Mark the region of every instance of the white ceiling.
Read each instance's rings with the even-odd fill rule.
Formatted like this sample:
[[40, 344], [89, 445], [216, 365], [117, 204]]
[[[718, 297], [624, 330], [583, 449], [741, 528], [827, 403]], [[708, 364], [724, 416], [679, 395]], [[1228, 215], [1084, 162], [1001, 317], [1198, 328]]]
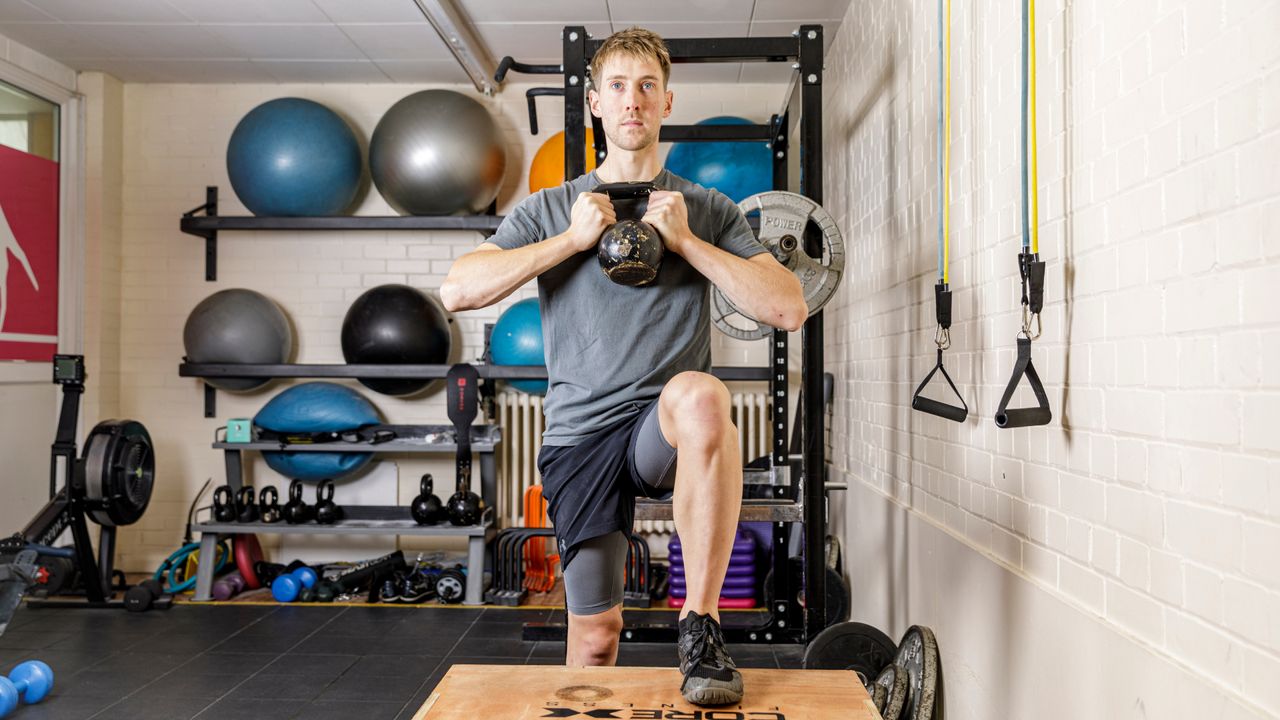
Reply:
[[[412, 0], [0, 0], [0, 34], [76, 69], [106, 71], [127, 82], [256, 83], [469, 82]], [[801, 23], [822, 23], [829, 43], [851, 0], [530, 0], [456, 0], [473, 21], [496, 61], [506, 54], [528, 63], [559, 63], [561, 50], [560, 31], [565, 24], [584, 25], [597, 39], [634, 24], [648, 27], [667, 37], [777, 36], [789, 34]], [[785, 63], [686, 65], [675, 70], [674, 79], [685, 82], [784, 82], [790, 75]]]

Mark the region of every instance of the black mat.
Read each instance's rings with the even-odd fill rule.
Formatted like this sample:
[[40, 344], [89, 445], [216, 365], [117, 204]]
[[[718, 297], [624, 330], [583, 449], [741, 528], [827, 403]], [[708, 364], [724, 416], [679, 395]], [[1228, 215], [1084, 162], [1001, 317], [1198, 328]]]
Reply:
[[[563, 664], [564, 643], [527, 643], [519, 640], [523, 622], [562, 621], [561, 611], [423, 606], [419, 608], [183, 605], [168, 611], [134, 614], [114, 610], [19, 609], [0, 643], [0, 669], [6, 672], [23, 659], [42, 659], [55, 670], [55, 689], [41, 704], [17, 708], [13, 720], [76, 720], [116, 718], [135, 720], [236, 720], [357, 718], [363, 720], [411, 718], [452, 664]], [[752, 645], [729, 648], [741, 667], [800, 667], [802, 647]], [[675, 646], [622, 643], [617, 664], [631, 666], [675, 666]], [[627, 622], [673, 622], [673, 613], [628, 614]]]

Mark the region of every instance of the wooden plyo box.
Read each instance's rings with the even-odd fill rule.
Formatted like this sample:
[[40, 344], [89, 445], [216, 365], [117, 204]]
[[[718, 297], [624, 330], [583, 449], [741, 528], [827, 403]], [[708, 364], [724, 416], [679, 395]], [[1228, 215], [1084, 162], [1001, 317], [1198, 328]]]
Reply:
[[745, 691], [741, 704], [705, 708], [684, 702], [679, 693], [681, 674], [675, 668], [453, 665], [415, 716], [413, 720], [510, 720], [554, 718], [633, 720], [880, 720], [880, 716], [854, 672], [842, 670], [800, 670], [742, 669]]

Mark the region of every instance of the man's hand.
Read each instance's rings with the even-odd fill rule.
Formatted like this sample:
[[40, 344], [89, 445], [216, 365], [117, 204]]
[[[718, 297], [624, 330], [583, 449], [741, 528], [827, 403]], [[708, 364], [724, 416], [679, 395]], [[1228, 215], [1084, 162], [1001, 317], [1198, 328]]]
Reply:
[[655, 228], [662, 237], [665, 248], [680, 255], [683, 244], [692, 234], [688, 224], [687, 207], [682, 193], [673, 191], [653, 191], [649, 197], [647, 210], [642, 220]]
[[595, 248], [601, 236], [609, 226], [616, 222], [615, 211], [607, 195], [600, 193], [581, 192], [571, 209], [571, 223], [566, 233], [571, 239], [572, 245], [576, 251], [584, 251]]

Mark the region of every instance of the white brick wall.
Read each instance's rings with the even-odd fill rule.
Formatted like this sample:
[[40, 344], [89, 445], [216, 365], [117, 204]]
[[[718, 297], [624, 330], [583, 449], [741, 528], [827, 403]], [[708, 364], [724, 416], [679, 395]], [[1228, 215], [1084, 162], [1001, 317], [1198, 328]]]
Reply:
[[[910, 393], [934, 362], [933, 292], [938, 189], [936, 185], [937, 27], [935, 4], [871, 0], [852, 5], [828, 56], [824, 81], [826, 206], [837, 218], [849, 245], [850, 271], [827, 312], [828, 363], [838, 379], [830, 458], [836, 470], [914, 509], [962, 540], [1218, 685], [1218, 691], [1279, 716], [1280, 619], [1280, 348], [1280, 53], [1280, 1], [1144, 3], [1038, 2], [1041, 252], [1048, 265], [1044, 335], [1035, 345], [1034, 361], [1046, 383], [1056, 419], [1049, 427], [998, 431], [991, 418], [1011, 368], [1018, 312], [1015, 255], [1019, 241], [1019, 3], [978, 2], [952, 12], [952, 272], [956, 318], [946, 362], [971, 410], [963, 426], [909, 411]], [[977, 685], [1001, 688], [1000, 677], [974, 677]], [[990, 587], [990, 603], [1006, 602], [999, 587]], [[870, 561], [869, 573], [894, 571]]]
[[[283, 306], [296, 328], [296, 362], [309, 363], [341, 362], [340, 327], [348, 305], [364, 290], [380, 283], [405, 282], [428, 291], [438, 288], [454, 258], [472, 249], [482, 238], [471, 232], [221, 233], [218, 248], [218, 282], [204, 283], [204, 242], [178, 232], [180, 214], [204, 202], [206, 184], [220, 186], [220, 214], [246, 214], [228, 183], [225, 168], [226, 143], [236, 123], [253, 106], [279, 96], [300, 96], [320, 101], [344, 115], [366, 141], [386, 107], [421, 87], [397, 85], [124, 85], [118, 142], [123, 150], [114, 170], [123, 178], [119, 292], [119, 413], [145, 422], [158, 442], [158, 484], [150, 510], [140, 523], [121, 532], [119, 565], [128, 570], [153, 569], [180, 541], [188, 505], [205, 478], [224, 481], [222, 457], [209, 447], [215, 428], [229, 418], [250, 416], [287, 383], [280, 380], [253, 394], [218, 393], [217, 419], [204, 420], [202, 383], [176, 375], [183, 352], [181, 333], [188, 312], [204, 297], [222, 288], [249, 287], [263, 291]], [[506, 212], [527, 194], [527, 169], [535, 151], [563, 122], [553, 103], [540, 103], [541, 137], [528, 135], [524, 86], [510, 86], [498, 97], [484, 101], [499, 122], [508, 143], [508, 171], [499, 200], [499, 213]], [[774, 85], [724, 87], [675, 85], [674, 123], [690, 123], [711, 115], [736, 114], [763, 121], [780, 109], [785, 88]], [[406, 400], [363, 391], [391, 423], [447, 423], [437, 386], [435, 391]], [[495, 321], [503, 308], [536, 292], [532, 283], [498, 307], [458, 315], [461, 343], [454, 351], [454, 360], [475, 359], [482, 350], [483, 323]], [[417, 495], [417, 474], [428, 471], [451, 478], [451, 461], [399, 457], [402, 503]], [[714, 333], [716, 362], [763, 362], [766, 350], [760, 342], [747, 345]], [[354, 212], [368, 216], [393, 213], [372, 187]], [[282, 480], [257, 460], [251, 471], [260, 484], [282, 484]], [[111, 175], [110, 153], [101, 153], [104, 177]], [[99, 82], [84, 89], [92, 95], [102, 86]], [[111, 271], [109, 265], [88, 272]]]

